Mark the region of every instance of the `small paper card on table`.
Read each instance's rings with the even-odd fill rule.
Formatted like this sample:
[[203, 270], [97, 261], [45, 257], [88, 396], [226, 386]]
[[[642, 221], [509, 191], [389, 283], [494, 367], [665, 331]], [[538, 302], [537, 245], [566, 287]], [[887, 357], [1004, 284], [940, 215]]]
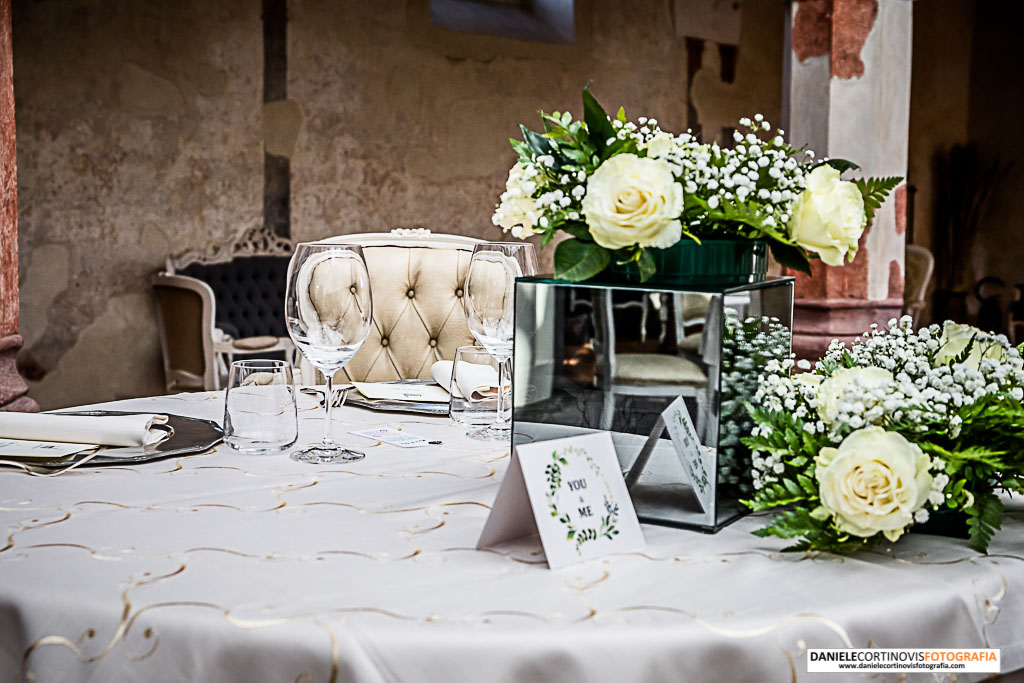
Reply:
[[370, 439], [381, 441], [385, 443], [405, 448], [411, 448], [429, 445], [430, 441], [426, 438], [403, 432], [400, 428], [384, 426], [380, 427], [362, 430], [353, 430], [348, 433]]
[[368, 399], [378, 399], [429, 402], [444, 403], [449, 402], [449, 393], [439, 385], [423, 384], [411, 384], [384, 382], [380, 383], [352, 382], [353, 386]]
[[610, 434], [598, 433], [521, 445], [514, 449], [508, 469], [477, 545], [481, 548], [539, 533], [549, 567], [555, 569], [615, 552], [633, 551], [643, 546], [644, 541], [637, 517], [625, 485]]
[[680, 462], [704, 511], [708, 512], [714, 509], [713, 504], [715, 497], [716, 480], [715, 455], [714, 449], [702, 446], [682, 397], [679, 397], [671, 403], [661, 415]]
[[98, 445], [92, 444], [42, 441], [0, 438], [0, 459], [58, 459], [70, 456], [85, 451], [96, 449]]

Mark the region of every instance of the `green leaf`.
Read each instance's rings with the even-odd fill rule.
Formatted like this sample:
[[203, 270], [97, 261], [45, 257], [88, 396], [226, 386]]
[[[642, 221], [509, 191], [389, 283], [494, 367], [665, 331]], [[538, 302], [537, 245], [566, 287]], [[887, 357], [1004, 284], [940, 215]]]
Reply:
[[556, 278], [574, 282], [582, 281], [592, 277], [603, 271], [611, 261], [611, 256], [607, 250], [592, 242], [585, 242], [578, 239], [569, 239], [559, 243], [556, 247], [554, 257], [554, 268]]
[[561, 226], [562, 230], [567, 233], [580, 240], [587, 242], [593, 242], [593, 239], [586, 224], [578, 221], [568, 221]]
[[530, 147], [524, 142], [511, 137], [509, 141], [514, 150], [519, 156], [522, 159], [530, 159], [531, 155]]
[[602, 160], [605, 158], [604, 153], [606, 149], [608, 140], [616, 137], [615, 131], [611, 124], [605, 111], [589, 91], [589, 86], [584, 88], [582, 96], [584, 108], [584, 117], [590, 136], [591, 140]]
[[835, 158], [821, 161], [813, 166], [812, 169], [824, 165], [832, 167], [842, 173], [849, 170], [859, 170], [861, 167], [855, 163], [845, 159]]
[[520, 128], [523, 134], [525, 143], [535, 155], [540, 155], [552, 154], [553, 150], [550, 141], [541, 135], [530, 130], [521, 124]]
[[639, 271], [641, 282], [645, 282], [651, 278], [656, 272], [656, 267], [653, 256], [651, 254], [649, 249], [643, 249], [637, 263]]
[[986, 553], [990, 542], [996, 530], [1000, 529], [1003, 510], [1003, 505], [999, 497], [992, 493], [976, 494], [974, 506], [967, 509], [970, 546], [979, 552]]
[[563, 148], [561, 151], [564, 156], [570, 160], [578, 164], [583, 165], [587, 164], [589, 160], [589, 155], [582, 150], [569, 148]]
[[812, 274], [810, 264], [807, 256], [803, 249], [797, 246], [787, 244], [774, 240], [770, 240], [769, 245], [772, 255], [776, 261], [785, 267], [794, 270], [810, 275]]
[[624, 109], [621, 105], [618, 110], [616, 118], [620, 122], [624, 124], [627, 122], [626, 114]]
[[867, 225], [870, 226], [873, 220], [875, 211], [879, 209], [890, 192], [902, 182], [903, 177], [884, 177], [882, 178], [862, 178], [854, 181], [861, 193], [864, 201], [865, 212], [867, 219]]

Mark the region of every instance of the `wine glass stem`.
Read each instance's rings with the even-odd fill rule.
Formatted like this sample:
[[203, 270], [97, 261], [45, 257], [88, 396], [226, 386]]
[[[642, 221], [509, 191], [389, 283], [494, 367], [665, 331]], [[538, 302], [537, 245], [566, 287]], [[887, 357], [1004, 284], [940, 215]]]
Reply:
[[322, 446], [328, 449], [332, 449], [336, 447], [336, 443], [333, 439], [333, 422], [332, 417], [334, 397], [333, 396], [333, 384], [334, 372], [324, 373], [326, 382], [325, 393], [325, 408], [326, 412], [325, 421], [324, 434], [322, 442]]
[[494, 427], [497, 429], [507, 429], [510, 427], [511, 415], [511, 407], [510, 402], [507, 397], [505, 388], [507, 384], [511, 386], [511, 374], [512, 358], [506, 358], [504, 359], [498, 359], [499, 371], [499, 389], [497, 401], [497, 414]]

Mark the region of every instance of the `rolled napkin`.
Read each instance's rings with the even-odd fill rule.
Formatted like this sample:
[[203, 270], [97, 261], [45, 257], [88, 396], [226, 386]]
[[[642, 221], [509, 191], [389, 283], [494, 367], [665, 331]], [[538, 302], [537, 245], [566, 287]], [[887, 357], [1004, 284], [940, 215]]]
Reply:
[[454, 393], [450, 387], [452, 375], [453, 361], [443, 360], [434, 363], [431, 367], [430, 373], [432, 378], [445, 389], [459, 397], [468, 397], [472, 400], [482, 400], [496, 397], [498, 392], [498, 373], [492, 366], [464, 362], [460, 363], [456, 378], [456, 387]]
[[0, 438], [92, 444], [107, 446], [135, 446], [148, 445], [161, 440], [167, 435], [166, 431], [153, 428], [158, 424], [165, 424], [168, 419], [165, 415], [150, 414], [97, 416], [67, 415], [56, 413], [28, 413], [0, 412]]

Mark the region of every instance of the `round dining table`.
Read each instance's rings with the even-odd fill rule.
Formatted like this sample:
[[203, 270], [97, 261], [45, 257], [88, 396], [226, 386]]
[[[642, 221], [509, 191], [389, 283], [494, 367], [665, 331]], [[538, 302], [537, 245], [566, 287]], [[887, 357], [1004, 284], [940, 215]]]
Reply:
[[[829, 680], [830, 674], [807, 674], [807, 648], [1000, 648], [1003, 673], [1024, 667], [1024, 505], [1009, 499], [1007, 516], [987, 555], [976, 553], [961, 539], [910, 533], [897, 544], [850, 556], [781, 552], [787, 543], [750, 534], [765, 520], [751, 515], [713, 535], [643, 524], [645, 547], [553, 571], [548, 568], [537, 537], [482, 550], [475, 547], [511, 456], [507, 445], [472, 440], [447, 418], [346, 407], [334, 411], [336, 439], [367, 454], [363, 461], [313, 466], [278, 455], [245, 455], [222, 445], [203, 453], [139, 464], [82, 467], [46, 478], [11, 467], [0, 471], [0, 681], [187, 681], [374, 682], [778, 681]], [[219, 392], [132, 399], [89, 408], [171, 414], [221, 421], [225, 397]], [[404, 449], [348, 433], [387, 425], [441, 444]], [[299, 446], [319, 439], [325, 418], [314, 397], [299, 396]], [[860, 674], [878, 680], [983, 680], [989, 674], [890, 674]]]

